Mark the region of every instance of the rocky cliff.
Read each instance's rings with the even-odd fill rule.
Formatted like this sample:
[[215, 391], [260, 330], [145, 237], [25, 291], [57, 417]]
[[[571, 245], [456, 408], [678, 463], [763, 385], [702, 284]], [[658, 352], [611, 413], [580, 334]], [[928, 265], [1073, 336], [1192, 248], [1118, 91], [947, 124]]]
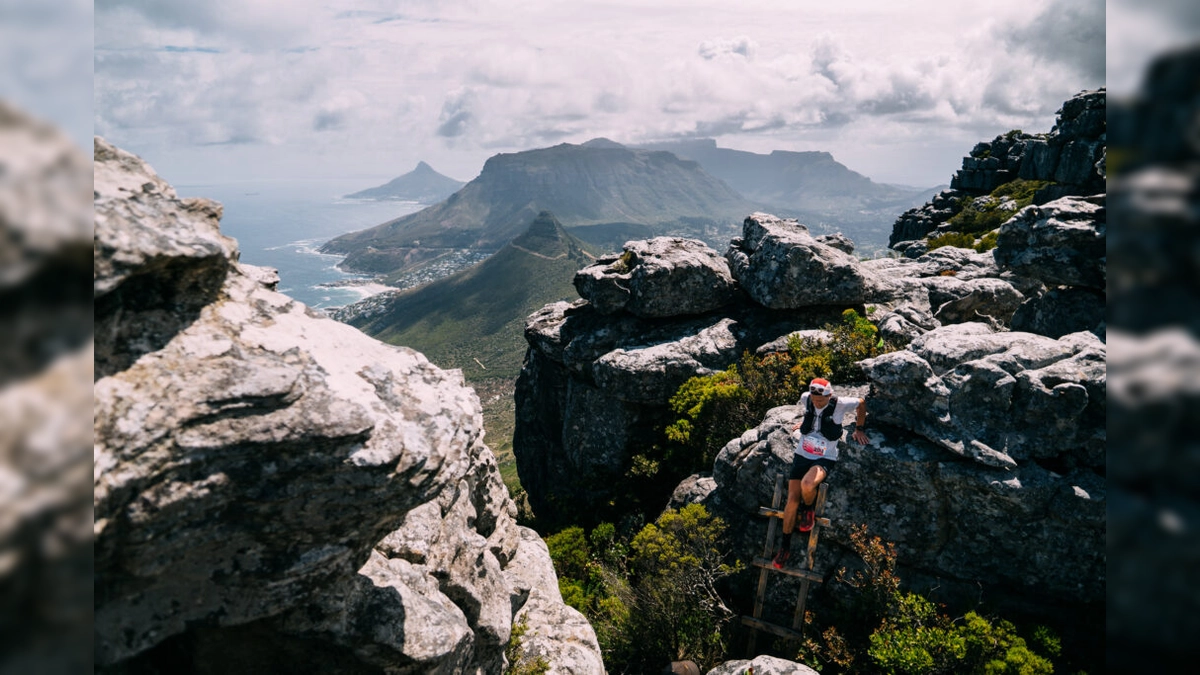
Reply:
[[522, 654], [547, 659], [553, 672], [595, 673], [603, 670], [594, 633], [580, 614], [562, 603], [546, 547], [533, 532], [514, 524], [514, 508], [483, 438], [479, 401], [456, 371], [441, 371], [413, 350], [383, 345], [276, 292], [274, 271], [240, 264], [235, 242], [219, 234], [220, 205], [206, 199], [182, 199], [140, 159], [97, 138], [94, 157], [96, 374], [94, 404], [95, 664], [102, 672], [283, 672], [496, 673], [505, 667], [505, 649], [515, 624], [527, 624]]
[[962, 210], [964, 204], [978, 198], [985, 198], [996, 189], [1015, 180], [1036, 181], [1041, 186], [1033, 197], [1034, 204], [1042, 204], [1064, 196], [1084, 196], [1105, 192], [1107, 132], [1106, 125], [1106, 92], [1104, 88], [1096, 91], [1085, 91], [1066, 101], [1058, 112], [1055, 126], [1047, 133], [1032, 134], [1014, 130], [977, 144], [963, 160], [962, 167], [952, 178], [949, 189], [941, 192], [924, 205], [906, 211], [895, 222], [887, 245], [915, 257], [924, 252], [924, 247], [912, 243], [954, 227], [948, 222]]
[[[815, 329], [849, 306], [869, 314], [888, 341], [903, 348], [862, 363], [866, 380], [842, 388], [870, 396], [869, 445], [847, 444], [830, 492], [831, 527], [816, 566], [825, 573], [846, 562], [849, 527], [859, 522], [897, 545], [904, 576], [942, 599], [967, 605], [980, 599], [1036, 615], [1100, 610], [1104, 599], [1106, 345], [1102, 310], [1105, 279], [1105, 200], [1102, 194], [1061, 198], [1020, 210], [999, 228], [997, 248], [983, 252], [947, 246], [917, 256], [858, 261], [844, 238], [814, 237], [799, 222], [753, 213], [723, 258], [694, 240], [629, 242], [622, 255], [600, 260], [575, 278], [584, 301], [548, 305], [526, 323], [529, 348], [517, 391], [517, 428], [513, 442], [522, 481], [539, 516], [567, 504], [583, 513], [601, 514], [641, 449], [659, 440], [669, 397], [688, 377], [726, 368], [745, 350], [775, 351], [789, 333]], [[760, 552], [766, 523], [756, 516], [758, 506], [769, 505], [776, 477], [790, 460], [792, 444], [784, 431], [799, 415], [794, 405], [771, 410], [759, 426], [727, 441], [709, 475], [694, 476], [680, 485], [672, 502], [702, 501], [732, 524], [735, 554], [746, 560]], [[778, 611], [790, 614], [795, 588], [780, 586]], [[1083, 311], [1062, 311], [1083, 296]]]

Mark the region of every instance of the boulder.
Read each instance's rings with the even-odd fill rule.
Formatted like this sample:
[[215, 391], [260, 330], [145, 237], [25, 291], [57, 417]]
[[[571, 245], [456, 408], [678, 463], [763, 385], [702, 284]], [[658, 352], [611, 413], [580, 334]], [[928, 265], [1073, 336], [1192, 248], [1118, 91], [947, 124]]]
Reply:
[[1045, 293], [1025, 300], [1013, 315], [1010, 326], [1013, 331], [1034, 333], [1054, 338], [1058, 338], [1068, 334], [1084, 331], [1103, 333], [1106, 319], [1106, 301], [1104, 293], [1092, 289], [1076, 287], [1060, 287], [1051, 289]]
[[0, 552], [0, 672], [84, 672], [92, 664], [92, 533], [88, 520], [91, 514], [92, 433], [87, 421], [94, 375], [93, 308], [85, 277], [92, 263], [91, 162], [70, 137], [0, 100], [0, 245], [0, 324], [4, 325], [0, 349]]
[[[952, 293], [955, 297], [938, 304], [933, 317], [942, 324], [960, 323], [985, 319], [995, 320], [998, 324], [1007, 325], [1010, 321], [1013, 314], [1024, 300], [1024, 296], [1009, 283], [998, 278], [983, 278], [961, 281], [954, 277], [935, 277], [928, 280], [941, 286], [937, 291], [939, 295], [947, 294], [945, 287], [950, 280], [957, 282]], [[931, 300], [935, 292], [931, 288]]]
[[623, 310], [641, 317], [666, 317], [702, 314], [726, 305], [735, 298], [736, 289], [726, 261], [716, 252], [700, 241], [675, 237], [658, 237], [651, 240], [626, 242], [622, 255], [602, 259], [578, 272], [574, 279], [574, 284], [581, 297], [592, 303], [602, 314], [612, 314]]
[[[136, 669], [169, 661], [176, 670], [227, 670], [235, 664], [267, 670], [328, 669], [416, 672], [500, 672], [515, 613], [525, 605], [532, 589], [514, 586], [512, 578], [546, 582], [545, 569], [530, 577], [504, 574], [521, 551], [523, 535], [515, 523], [516, 510], [483, 437], [480, 403], [458, 371], [441, 371], [413, 350], [377, 342], [274, 291], [277, 274], [237, 263], [236, 243], [218, 234], [219, 206], [180, 199], [140, 159], [96, 140], [96, 323], [107, 327], [98, 343], [94, 409], [95, 655], [98, 668]], [[600, 651], [577, 632], [545, 637], [544, 650]], [[138, 340], [140, 326], [128, 322], [151, 322], [150, 340]], [[555, 594], [544, 612], [567, 611]]]
[[[826, 511], [832, 526], [823, 530], [813, 568], [827, 577], [827, 591], [836, 592], [835, 571], [856, 559], [848, 550], [852, 526], [865, 525], [870, 533], [896, 545], [899, 576], [912, 588], [936, 601], [972, 607], [983, 596], [989, 603], [1018, 611], [1062, 612], [1065, 617], [1105, 606], [1106, 561], [1104, 551], [1107, 491], [1105, 478], [1090, 467], [1055, 471], [1026, 460], [1007, 470], [968, 460], [933, 442], [881, 423], [873, 411], [866, 446], [842, 440], [839, 462], [830, 475]], [[770, 409], [760, 425], [728, 443], [717, 456], [712, 474], [716, 487], [699, 496], [700, 502], [728, 522], [729, 546], [743, 556], [757, 555], [762, 549], [767, 523], [757, 515], [759, 507], [771, 504], [776, 479], [789, 468], [795, 444], [787, 432], [802, 413], [797, 405]], [[797, 590], [795, 581], [772, 580], [765, 609], [780, 624], [790, 621]], [[754, 595], [757, 569], [731, 578], [732, 594]], [[878, 400], [872, 395], [868, 404], [874, 412]], [[1020, 536], [995, 534], [1019, 530]]]
[[1039, 206], [1028, 206], [1001, 226], [994, 255], [997, 263], [1004, 269], [1039, 280], [1048, 285], [1080, 286], [1102, 290], [1106, 287], [1106, 225], [1104, 200], [1067, 197]]
[[806, 228], [793, 219], [784, 220], [765, 213], [755, 213], [745, 219], [743, 226], [743, 238], [732, 241], [726, 255], [733, 276], [754, 301], [766, 307], [776, 309], [797, 308], [816, 305], [853, 305], [862, 303], [867, 296], [868, 282], [854, 257], [838, 249], [818, 241], [809, 234]]
[[882, 422], [907, 429], [955, 453], [993, 467], [1012, 469], [1028, 459], [1037, 459], [1065, 466], [1102, 467], [1104, 463], [1105, 373], [1105, 347], [1091, 333], [1077, 333], [1058, 340], [1027, 333], [994, 333], [986, 324], [968, 323], [938, 328], [914, 339], [907, 349], [863, 361], [861, 365], [873, 385], [872, 416]]
[[706, 675], [744, 675], [749, 672], [758, 675], [817, 675], [818, 672], [802, 664], [795, 662], [767, 655], [760, 655], [751, 660], [738, 660], [726, 662], [709, 671]]

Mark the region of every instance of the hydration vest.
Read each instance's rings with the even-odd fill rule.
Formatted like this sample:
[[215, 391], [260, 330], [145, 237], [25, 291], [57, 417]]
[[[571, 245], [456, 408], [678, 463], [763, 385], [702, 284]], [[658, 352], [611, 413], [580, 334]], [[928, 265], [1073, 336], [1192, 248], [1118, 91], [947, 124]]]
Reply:
[[[830, 441], [839, 440], [844, 432], [841, 424], [834, 420], [833, 416], [837, 403], [837, 396], [832, 396], [822, 412], [820, 419], [820, 434]], [[806, 402], [805, 416], [800, 427], [801, 434], [806, 435], [813, 431], [815, 423], [815, 408], [810, 395]]]

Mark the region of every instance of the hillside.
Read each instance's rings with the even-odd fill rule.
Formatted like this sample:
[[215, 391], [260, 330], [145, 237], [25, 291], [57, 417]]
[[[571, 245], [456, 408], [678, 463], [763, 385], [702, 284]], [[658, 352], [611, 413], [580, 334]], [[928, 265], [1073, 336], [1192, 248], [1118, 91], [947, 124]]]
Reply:
[[888, 236], [887, 225], [898, 214], [929, 199], [941, 188], [918, 188], [877, 183], [839, 163], [827, 152], [795, 152], [778, 150], [763, 154], [718, 147], [712, 138], [639, 146], [647, 149], [671, 152], [682, 158], [697, 161], [705, 171], [726, 183], [750, 200], [761, 203], [771, 211], [795, 217], [819, 232], [842, 232], [855, 241], [862, 250], [882, 249]]
[[414, 170], [396, 178], [383, 185], [367, 189], [347, 195], [346, 198], [358, 199], [413, 201], [424, 204], [432, 204], [442, 201], [466, 184], [438, 172], [422, 160]]
[[569, 235], [550, 212], [541, 212], [526, 231], [482, 263], [454, 275], [389, 298], [369, 315], [344, 319], [367, 334], [388, 343], [407, 346], [420, 351], [441, 368], [459, 368], [480, 393], [490, 445], [499, 458], [506, 483], [515, 484], [516, 477], [510, 448], [514, 421], [512, 385], [520, 371], [526, 346], [523, 331], [526, 317], [547, 303], [578, 298], [571, 281], [576, 271], [593, 260], [578, 241]]
[[337, 237], [321, 248], [323, 252], [347, 255], [344, 268], [368, 272], [392, 272], [451, 249], [496, 250], [521, 233], [540, 211], [551, 211], [573, 235], [599, 248], [614, 249], [627, 240], [675, 232], [714, 241], [725, 241], [754, 206], [727, 185], [703, 170], [697, 162], [682, 160], [670, 153], [631, 149], [601, 138], [581, 145], [563, 144], [548, 148], [494, 156], [487, 161], [479, 176], [441, 203], [375, 227]]

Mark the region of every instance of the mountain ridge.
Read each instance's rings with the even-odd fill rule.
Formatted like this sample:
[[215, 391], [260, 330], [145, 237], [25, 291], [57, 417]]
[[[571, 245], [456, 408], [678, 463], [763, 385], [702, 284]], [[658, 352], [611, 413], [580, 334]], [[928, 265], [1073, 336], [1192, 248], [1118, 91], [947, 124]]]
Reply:
[[882, 248], [887, 236], [885, 223], [903, 211], [923, 203], [944, 186], [924, 188], [878, 183], [840, 163], [827, 151], [773, 150], [768, 154], [718, 147], [715, 139], [702, 139], [641, 144], [636, 147], [672, 152], [680, 157], [695, 160], [706, 171], [729, 185], [748, 199], [763, 204], [764, 209], [797, 218], [816, 231], [844, 233], [864, 250]]
[[418, 162], [415, 169], [382, 185], [345, 195], [346, 199], [364, 199], [414, 201], [420, 203], [438, 203], [462, 187], [465, 183], [441, 174], [423, 160]]
[[446, 248], [497, 250], [520, 233], [542, 210], [551, 211], [574, 235], [597, 247], [615, 247], [627, 239], [671, 232], [712, 239], [725, 238], [755, 205], [723, 182], [704, 171], [698, 163], [663, 152], [633, 149], [609, 141], [578, 145], [566, 144], [515, 153], [501, 153], [488, 159], [479, 176], [439, 204], [368, 229], [342, 235], [323, 245], [322, 252], [345, 254], [344, 268], [370, 272], [387, 272], [402, 268], [415, 249]]

